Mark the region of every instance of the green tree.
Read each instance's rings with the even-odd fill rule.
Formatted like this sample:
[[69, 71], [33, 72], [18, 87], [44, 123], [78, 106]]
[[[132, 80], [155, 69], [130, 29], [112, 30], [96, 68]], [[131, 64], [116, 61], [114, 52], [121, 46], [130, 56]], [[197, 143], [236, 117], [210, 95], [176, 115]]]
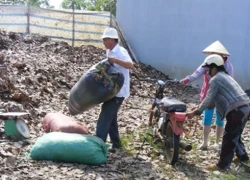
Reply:
[[49, 5], [49, 1], [51, 0], [0, 0], [0, 4], [4, 4], [17, 5], [28, 5], [32, 6], [39, 7], [51, 8], [52, 6]]
[[116, 1], [118, 0], [63, 0], [62, 5], [63, 8], [67, 9], [71, 9], [72, 7], [72, 3], [75, 3], [75, 9], [82, 10], [100, 11], [109, 11], [114, 15], [115, 15], [116, 9]]
[[86, 5], [87, 5], [85, 1], [86, 0], [63, 0], [62, 3], [62, 8], [67, 9], [71, 9], [72, 7], [72, 3], [75, 3], [75, 9], [81, 10], [82, 9], [86, 9]]
[[31, 6], [42, 7], [51, 8], [51, 7], [49, 3], [50, 0], [28, 0], [28, 4]]

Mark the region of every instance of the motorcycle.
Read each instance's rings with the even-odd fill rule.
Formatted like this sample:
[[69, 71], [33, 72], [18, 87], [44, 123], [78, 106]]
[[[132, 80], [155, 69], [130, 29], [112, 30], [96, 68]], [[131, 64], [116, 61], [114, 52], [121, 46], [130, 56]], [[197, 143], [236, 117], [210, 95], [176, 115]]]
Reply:
[[164, 97], [164, 87], [170, 83], [179, 83], [179, 80], [168, 80], [165, 82], [161, 81], [163, 80], [147, 79], [150, 81], [156, 81], [156, 90], [155, 95], [153, 99], [151, 99], [151, 106], [149, 119], [148, 124], [149, 127], [152, 127], [153, 132], [153, 136], [162, 141], [164, 145], [164, 149], [166, 153], [166, 159], [169, 164], [174, 165], [178, 161], [179, 151], [179, 147], [186, 151], [190, 151], [193, 147], [190, 145], [180, 141], [180, 137], [184, 131], [183, 129], [183, 125], [185, 121], [187, 116], [185, 112], [187, 108], [185, 103], [182, 102], [175, 98], [169, 97]]

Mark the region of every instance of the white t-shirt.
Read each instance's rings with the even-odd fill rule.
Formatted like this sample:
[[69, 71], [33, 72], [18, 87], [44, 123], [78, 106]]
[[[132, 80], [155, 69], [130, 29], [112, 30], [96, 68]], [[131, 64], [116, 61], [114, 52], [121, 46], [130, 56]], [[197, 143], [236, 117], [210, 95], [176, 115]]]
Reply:
[[[127, 69], [119, 65], [114, 63], [114, 65], [124, 76], [124, 83], [122, 87], [116, 96], [117, 97], [123, 97], [128, 98], [130, 94], [130, 80], [129, 69]], [[132, 60], [129, 55], [126, 49], [122, 47], [117, 44], [112, 50], [107, 49], [109, 50], [106, 51], [107, 58], [109, 56], [113, 56], [113, 57], [123, 61], [129, 61], [133, 63]]]

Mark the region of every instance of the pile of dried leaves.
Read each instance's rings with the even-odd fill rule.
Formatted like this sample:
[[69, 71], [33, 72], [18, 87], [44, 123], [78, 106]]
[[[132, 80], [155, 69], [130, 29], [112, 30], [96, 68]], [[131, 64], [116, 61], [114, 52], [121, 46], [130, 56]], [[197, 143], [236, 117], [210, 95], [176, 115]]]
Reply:
[[[37, 138], [44, 134], [41, 129], [41, 123], [42, 119], [47, 113], [60, 111], [69, 116], [67, 105], [69, 92], [71, 88], [90, 67], [105, 58], [105, 50], [90, 46], [82, 46], [74, 49], [64, 42], [54, 42], [46, 37], [42, 37], [38, 35], [25, 35], [0, 31], [0, 108], [2, 112], [25, 111], [30, 112], [30, 116], [24, 119], [30, 128], [31, 138], [27, 141], [13, 141], [4, 137], [4, 123], [0, 120], [0, 171], [2, 179], [186, 179], [204, 179], [214, 176], [202, 169], [207, 163], [216, 162], [219, 153], [204, 151], [197, 151], [196, 149], [188, 153], [182, 152], [180, 156], [180, 162], [174, 167], [167, 165], [161, 153], [155, 153], [155, 149], [147, 143], [141, 148], [143, 138], [140, 137], [143, 133], [148, 120], [150, 99], [153, 95], [154, 89], [154, 83], [147, 81], [143, 81], [148, 77], [157, 79], [166, 80], [168, 77], [149, 66], [139, 63], [135, 65], [135, 69], [131, 71], [131, 96], [123, 104], [119, 112], [119, 124], [121, 136], [126, 137], [132, 137], [128, 143], [129, 147], [134, 150], [134, 153], [129, 153], [125, 151], [109, 154], [107, 164], [99, 166], [90, 166], [78, 164], [63, 163], [47, 161], [34, 161], [28, 157], [28, 153]], [[176, 97], [186, 103], [191, 107], [195, 106], [199, 101], [199, 95], [198, 90], [190, 86], [181, 86], [177, 84], [170, 84], [165, 90], [166, 95]], [[74, 117], [78, 120], [84, 122], [91, 132], [95, 133], [96, 122], [100, 111], [100, 105]], [[201, 133], [197, 133], [192, 137], [187, 140], [197, 146], [200, 140]], [[139, 157], [135, 157], [139, 151]]]

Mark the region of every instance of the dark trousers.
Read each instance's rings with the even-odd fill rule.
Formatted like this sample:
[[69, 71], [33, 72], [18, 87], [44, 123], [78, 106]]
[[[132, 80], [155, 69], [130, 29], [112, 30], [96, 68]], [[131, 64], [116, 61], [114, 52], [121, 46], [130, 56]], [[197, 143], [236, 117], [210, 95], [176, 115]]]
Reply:
[[119, 133], [118, 129], [117, 116], [118, 111], [124, 99], [123, 97], [115, 97], [103, 103], [97, 124], [96, 132], [96, 136], [101, 138], [105, 143], [106, 141], [108, 133], [112, 142], [112, 148], [119, 148], [120, 146]]
[[219, 167], [223, 169], [226, 169], [230, 167], [233, 158], [235, 153], [236, 153], [236, 155], [241, 161], [245, 161], [249, 159], [247, 152], [246, 152], [244, 144], [241, 139], [241, 135], [246, 124], [248, 119], [249, 110], [249, 106], [242, 106], [228, 113], [227, 118], [226, 116], [227, 123], [226, 121], [225, 131], [223, 137], [220, 159], [217, 165]]

